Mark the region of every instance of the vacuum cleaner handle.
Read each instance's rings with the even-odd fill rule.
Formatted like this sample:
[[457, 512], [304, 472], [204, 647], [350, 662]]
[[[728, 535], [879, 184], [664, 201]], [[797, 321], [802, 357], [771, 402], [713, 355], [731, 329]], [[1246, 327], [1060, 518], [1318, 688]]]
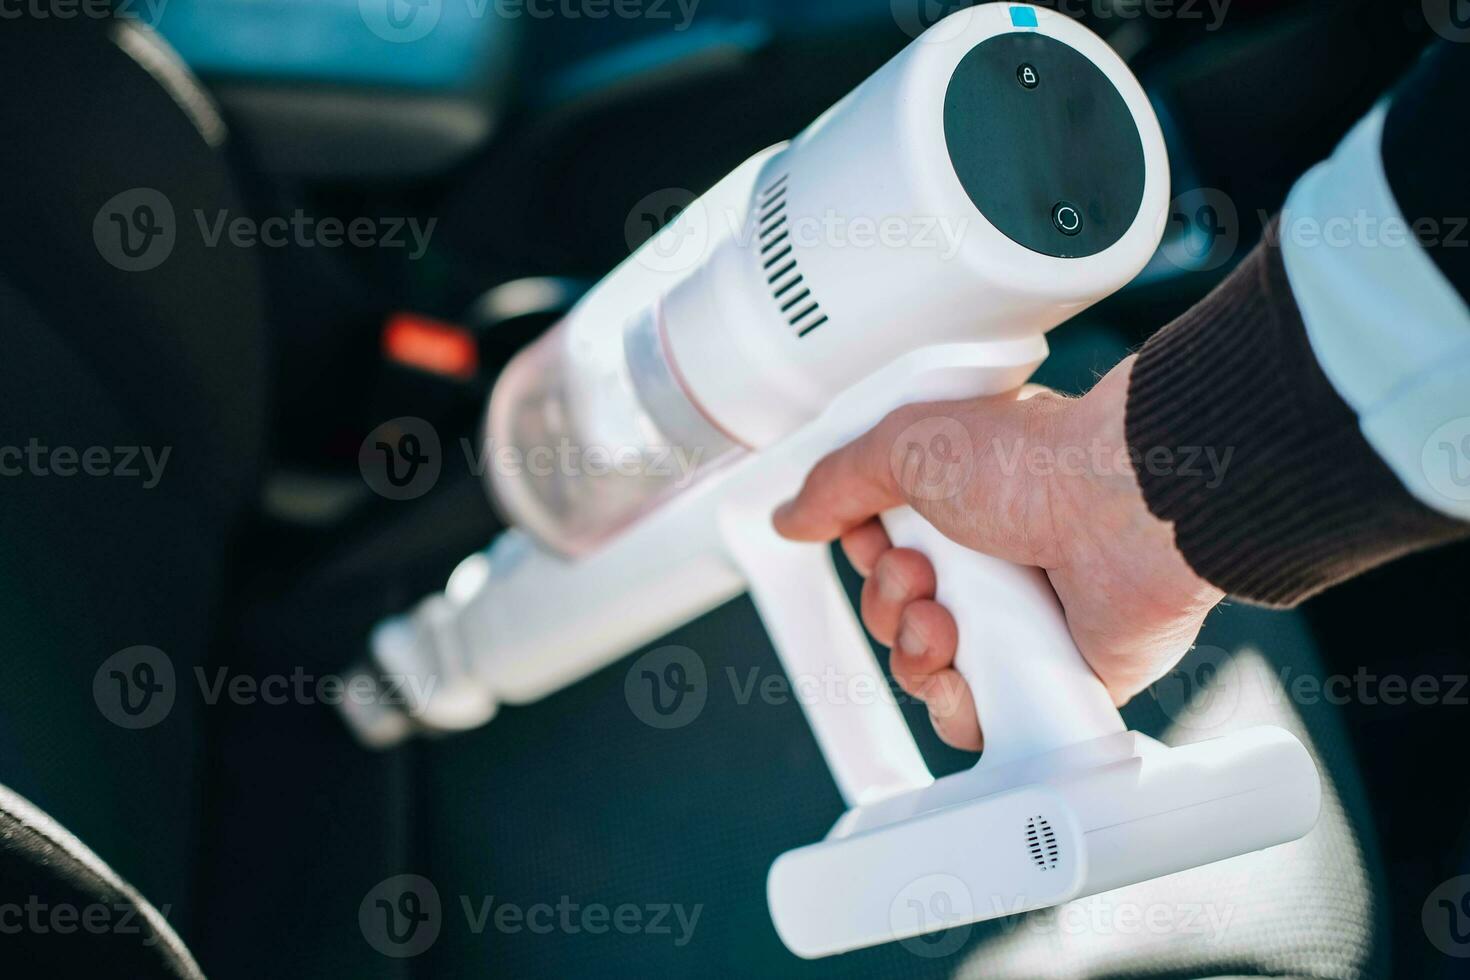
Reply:
[[923, 552], [936, 568], [937, 598], [953, 615], [959, 632], [955, 667], [971, 687], [985, 739], [984, 765], [991, 767], [1126, 730], [1105, 688], [1079, 652], [1058, 599], [1045, 572], [978, 553], [951, 540], [909, 507], [885, 512], [883, 522], [894, 545]]
[[[1018, 388], [1047, 354], [1044, 339], [1036, 336], [1009, 343], [943, 346], [920, 350], [847, 391], [811, 426], [763, 452], [748, 470], [734, 474], [723, 490], [722, 539], [739, 569], [786, 670], [794, 678], [836, 675], [856, 684], [884, 685], [883, 676], [843, 591], [826, 545], [799, 544], [780, 537], [771, 524], [770, 514], [796, 491], [815, 463], [902, 405], [998, 394]], [[955, 616], [959, 635], [957, 666], [974, 694], [985, 735], [984, 769], [1126, 731], [1110, 697], [1077, 650], [1058, 599], [1044, 573], [980, 554], [951, 541], [909, 507], [888, 511], [882, 518], [894, 543], [926, 554], [935, 565], [939, 598]], [[836, 780], [850, 806], [861, 806], [932, 783], [899, 711], [891, 703], [817, 697], [802, 699], [802, 706]]]

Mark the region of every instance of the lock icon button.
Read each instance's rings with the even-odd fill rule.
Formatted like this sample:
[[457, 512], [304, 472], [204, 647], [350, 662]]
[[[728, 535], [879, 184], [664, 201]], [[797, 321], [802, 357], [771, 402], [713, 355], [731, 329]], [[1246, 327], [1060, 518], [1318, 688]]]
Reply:
[[1024, 63], [1017, 69], [1017, 76], [1018, 80], [1023, 87], [1027, 89], [1035, 89], [1039, 84], [1039, 76], [1034, 66], [1028, 63]]

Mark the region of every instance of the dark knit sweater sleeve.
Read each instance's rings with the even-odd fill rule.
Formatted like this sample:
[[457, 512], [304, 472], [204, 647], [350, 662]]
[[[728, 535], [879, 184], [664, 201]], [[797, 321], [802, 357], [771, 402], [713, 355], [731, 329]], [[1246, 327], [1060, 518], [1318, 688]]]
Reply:
[[1127, 437], [1135, 460], [1147, 460], [1151, 449], [1175, 459], [1202, 450], [1212, 451], [1219, 467], [1136, 467], [1146, 502], [1156, 517], [1173, 523], [1180, 552], [1200, 576], [1238, 598], [1269, 605], [1290, 606], [1340, 581], [1400, 555], [1470, 534], [1470, 526], [1430, 509], [1413, 497], [1363, 437], [1354, 412], [1338, 395], [1316, 361], [1286, 275], [1273, 224], [1264, 242], [1205, 300], [1154, 336], [1142, 350], [1133, 370], [1127, 404]]

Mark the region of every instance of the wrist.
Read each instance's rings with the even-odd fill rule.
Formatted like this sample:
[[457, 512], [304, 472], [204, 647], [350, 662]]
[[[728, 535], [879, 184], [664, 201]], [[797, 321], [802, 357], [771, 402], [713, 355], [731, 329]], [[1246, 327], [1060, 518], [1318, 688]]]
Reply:
[[1087, 446], [1096, 467], [1067, 495], [1079, 526], [1087, 529], [1080, 543], [1097, 558], [1121, 569], [1145, 605], [1170, 612], [1207, 611], [1224, 599], [1225, 593], [1194, 570], [1178, 546], [1174, 523], [1157, 515], [1148, 505], [1140, 475], [1152, 469], [1211, 467], [1207, 455], [1186, 447], [1131, 445], [1126, 427], [1129, 393], [1137, 358], [1131, 356], [1118, 364], [1083, 398], [1072, 401], [1062, 436], [1066, 444]]

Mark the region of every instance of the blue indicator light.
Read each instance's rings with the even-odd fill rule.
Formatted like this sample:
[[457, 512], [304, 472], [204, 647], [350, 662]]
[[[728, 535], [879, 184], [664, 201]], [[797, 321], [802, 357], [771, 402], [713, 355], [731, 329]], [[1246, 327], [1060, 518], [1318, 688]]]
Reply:
[[1039, 26], [1035, 9], [1030, 7], [1012, 6], [1010, 12], [1013, 26], [1020, 28], [1035, 28]]

